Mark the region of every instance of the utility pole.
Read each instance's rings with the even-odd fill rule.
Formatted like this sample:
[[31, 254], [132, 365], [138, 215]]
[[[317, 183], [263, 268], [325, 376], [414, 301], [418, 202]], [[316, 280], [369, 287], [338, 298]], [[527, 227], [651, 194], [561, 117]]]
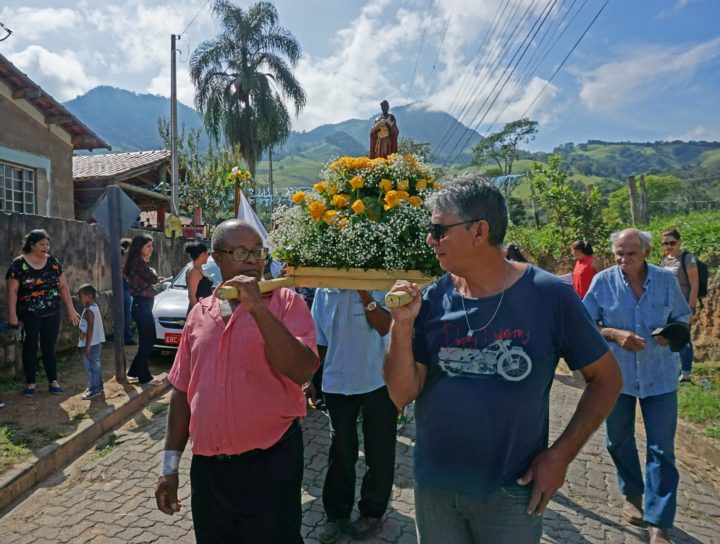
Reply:
[[636, 181], [635, 176], [628, 176], [627, 181], [628, 186], [629, 190], [630, 204], [631, 220], [634, 226], [641, 222], [639, 200]]
[[176, 40], [180, 40], [180, 36], [173, 34], [171, 36], [171, 125], [170, 129], [171, 145], [171, 211], [177, 217], [179, 217], [178, 192], [178, 179], [179, 175], [178, 168], [177, 145], [177, 98], [176, 63]]
[[124, 330], [124, 314], [122, 276], [121, 266], [120, 241], [122, 232], [121, 223], [121, 206], [120, 202], [121, 190], [117, 185], [109, 185], [107, 189], [109, 230], [109, 240], [108, 249], [110, 253], [111, 282], [113, 297], [112, 311], [113, 321], [113, 337], [116, 381], [121, 382], [126, 381], [126, 362], [123, 348]]

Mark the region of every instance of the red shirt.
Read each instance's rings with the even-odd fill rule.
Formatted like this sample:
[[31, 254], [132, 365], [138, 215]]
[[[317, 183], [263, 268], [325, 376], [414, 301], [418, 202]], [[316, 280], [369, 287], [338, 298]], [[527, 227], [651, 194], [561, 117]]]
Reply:
[[593, 266], [595, 255], [590, 255], [580, 259], [576, 259], [575, 266], [573, 273], [573, 285], [575, 290], [582, 300], [589, 289], [592, 279], [597, 272]]
[[[189, 431], [193, 454], [210, 456], [221, 454], [232, 455], [255, 449], [266, 449], [277, 442], [295, 419], [306, 414], [306, 402], [301, 387], [285, 376], [272, 369], [265, 353], [263, 338], [253, 318], [242, 305], [237, 307], [226, 326], [221, 316], [218, 299], [214, 295], [200, 301], [189, 314], [174, 363], [168, 378], [175, 388], [186, 393], [191, 412]], [[292, 334], [317, 354], [315, 330], [310, 312], [301, 296], [288, 289], [281, 288], [264, 297], [265, 303], [274, 316], [281, 320]]]

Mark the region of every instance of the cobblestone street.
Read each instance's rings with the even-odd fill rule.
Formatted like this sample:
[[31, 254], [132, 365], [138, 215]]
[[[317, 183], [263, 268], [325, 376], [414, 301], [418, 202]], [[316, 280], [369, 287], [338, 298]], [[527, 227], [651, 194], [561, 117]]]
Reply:
[[[185, 454], [181, 467], [182, 514], [169, 517], [156, 510], [152, 489], [157, 473], [165, 427], [165, 414], [154, 408], [137, 417], [135, 425], [126, 426], [116, 433], [116, 440], [107, 446], [94, 449], [42, 484], [12, 510], [0, 513], [0, 540], [3, 544], [71, 542], [137, 543], [144, 542], [193, 542], [189, 502], [189, 454]], [[626, 543], [647, 542], [647, 532], [621, 522], [619, 514], [620, 499], [613, 469], [604, 446], [604, 433], [602, 429], [592, 438], [570, 468], [566, 483], [546, 514], [544, 543]], [[672, 536], [675, 543], [720, 543], [720, 482], [717, 469], [709, 467], [679, 444], [678, 453], [681, 478], [678, 514]], [[313, 413], [304, 422], [306, 464], [303, 491], [303, 535], [307, 543], [315, 543], [323, 518], [321, 491], [329, 444], [328, 419], [322, 413]], [[374, 542], [415, 543], [412, 474], [413, 421], [410, 413], [409, 422], [399, 434], [397, 445], [397, 466], [391, 507]], [[551, 433], [553, 437], [560, 432], [577, 404], [581, 391], [569, 380], [558, 378], [553, 388]]]

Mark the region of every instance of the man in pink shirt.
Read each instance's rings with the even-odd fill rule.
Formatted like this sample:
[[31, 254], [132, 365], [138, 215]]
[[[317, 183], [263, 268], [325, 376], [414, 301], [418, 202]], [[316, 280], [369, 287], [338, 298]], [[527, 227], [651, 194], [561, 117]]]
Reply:
[[170, 403], [162, 469], [156, 487], [156, 499], [159, 510], [171, 515], [181, 508], [177, 497], [179, 460], [189, 438], [192, 444], [191, 501], [195, 535], [198, 543], [253, 542], [301, 543], [301, 486], [303, 467], [303, 441], [298, 419], [306, 414], [302, 384], [309, 381], [318, 364], [314, 325], [309, 310], [301, 297], [286, 288], [261, 296], [258, 286], [267, 252], [257, 231], [247, 223], [230, 219], [217, 226], [212, 239], [212, 254], [220, 269], [224, 284], [239, 289], [239, 300], [223, 301], [214, 296], [203, 299], [190, 311], [169, 379], [174, 387]]

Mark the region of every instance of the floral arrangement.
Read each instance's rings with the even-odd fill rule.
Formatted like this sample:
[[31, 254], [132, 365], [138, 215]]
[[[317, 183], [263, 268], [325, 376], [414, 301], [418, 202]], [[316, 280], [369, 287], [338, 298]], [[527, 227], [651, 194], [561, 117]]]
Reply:
[[423, 204], [428, 194], [438, 187], [431, 169], [417, 156], [392, 154], [388, 158], [342, 157], [327, 164], [321, 172], [321, 180], [313, 186], [312, 191], [297, 191], [291, 197], [294, 205], [279, 207], [272, 216], [276, 227], [270, 234], [274, 257], [292, 266], [402, 270], [419, 270], [430, 275], [437, 275], [440, 271], [432, 250], [426, 243], [430, 214]]
[[242, 169], [236, 166], [225, 176], [225, 187], [244, 187], [245, 183], [252, 178], [251, 173], [247, 170]]

